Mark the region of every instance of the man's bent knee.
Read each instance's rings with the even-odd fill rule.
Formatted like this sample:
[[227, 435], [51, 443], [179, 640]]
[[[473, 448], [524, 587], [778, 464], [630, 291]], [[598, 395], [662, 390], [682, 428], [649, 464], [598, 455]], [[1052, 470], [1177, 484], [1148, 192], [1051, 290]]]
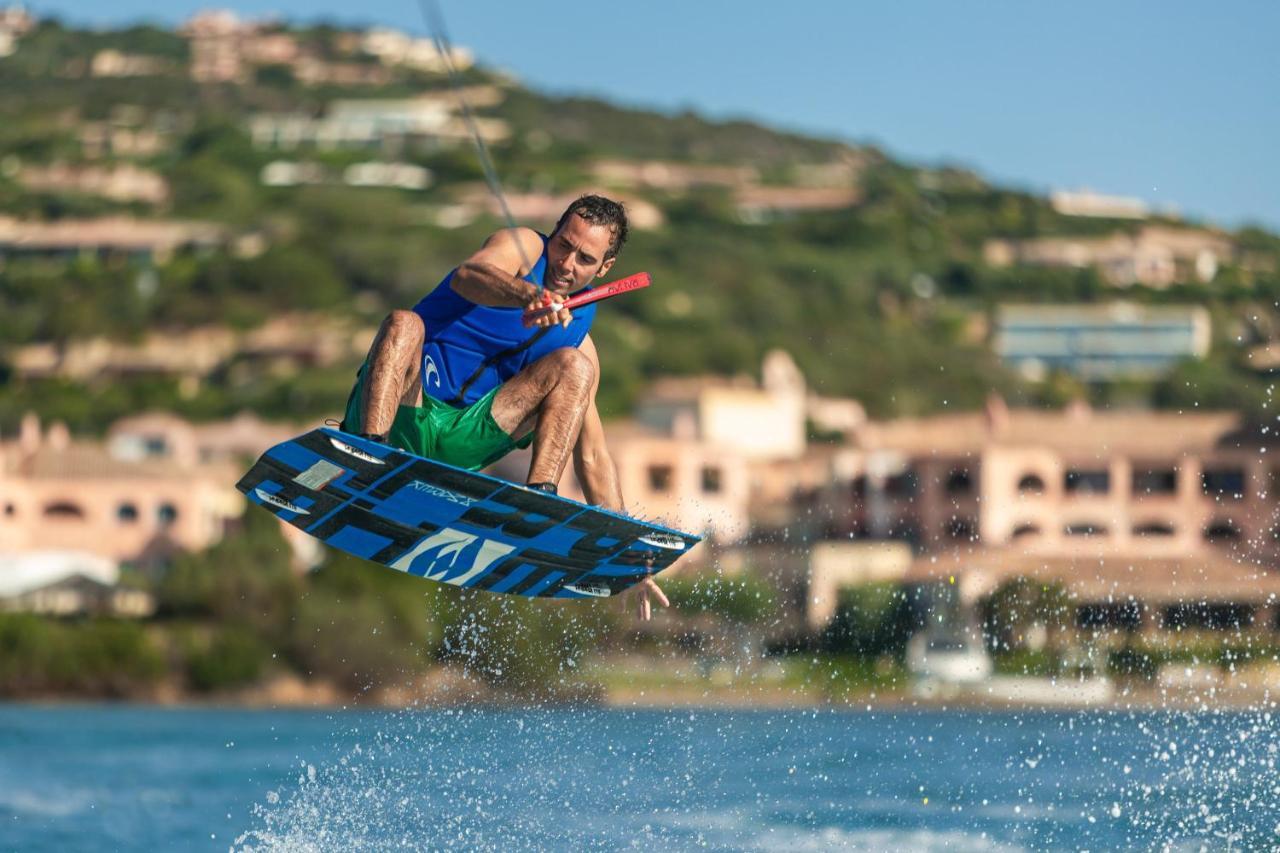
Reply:
[[595, 366], [591, 361], [580, 349], [568, 347], [558, 348], [542, 358], [554, 369], [556, 377], [560, 380], [585, 383], [589, 385], [595, 379]]
[[421, 317], [414, 311], [402, 309], [395, 309], [389, 313], [383, 322], [381, 331], [385, 337], [396, 341], [421, 342], [425, 336], [425, 329]]

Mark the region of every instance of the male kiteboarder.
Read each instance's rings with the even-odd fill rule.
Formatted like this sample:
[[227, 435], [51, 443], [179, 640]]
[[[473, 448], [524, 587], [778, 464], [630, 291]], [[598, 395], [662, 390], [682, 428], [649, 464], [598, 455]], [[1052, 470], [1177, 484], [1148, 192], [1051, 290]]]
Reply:
[[[597, 307], [593, 303], [572, 312], [561, 304], [567, 295], [586, 287], [611, 269], [629, 232], [624, 206], [599, 195], [584, 195], [569, 205], [549, 236], [523, 226], [497, 231], [410, 310], [394, 310], [384, 319], [347, 402], [342, 429], [462, 468], [478, 471], [518, 447], [532, 446], [532, 459], [526, 482], [529, 487], [553, 493], [572, 452], [576, 475], [589, 502], [623, 514], [626, 509], [595, 401], [601, 365], [588, 332]], [[651, 602], [670, 603], [651, 577], [633, 587], [638, 615], [650, 619]]]

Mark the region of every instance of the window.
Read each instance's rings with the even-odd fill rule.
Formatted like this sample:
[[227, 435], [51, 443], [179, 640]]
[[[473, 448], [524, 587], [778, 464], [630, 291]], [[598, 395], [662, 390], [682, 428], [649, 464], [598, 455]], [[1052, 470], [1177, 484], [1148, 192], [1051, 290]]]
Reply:
[[177, 520], [178, 516], [178, 510], [172, 503], [166, 502], [158, 506], [157, 517], [162, 526], [168, 526]]
[[4, 515], [7, 517], [13, 517], [16, 513], [16, 508], [14, 504], [10, 502], [6, 502], [4, 506]]
[[78, 505], [68, 501], [55, 501], [45, 506], [44, 511], [44, 517], [53, 519], [80, 520], [85, 517], [85, 511]]
[[1045, 484], [1043, 479], [1036, 474], [1033, 473], [1023, 474], [1018, 483], [1018, 491], [1021, 493], [1029, 493], [1040, 494], [1045, 491]]
[[1201, 473], [1202, 489], [1204, 494], [1215, 498], [1239, 500], [1243, 498], [1245, 489], [1245, 474], [1242, 468], [1207, 468]]
[[896, 498], [910, 498], [918, 493], [918, 478], [912, 470], [888, 477], [885, 483], [885, 492], [888, 496]]
[[132, 523], [137, 521], [139, 517], [139, 513], [136, 505], [130, 502], [126, 502], [120, 504], [117, 508], [117, 519], [123, 523]]
[[1017, 526], [1012, 531], [1011, 538], [1015, 540], [1037, 537], [1041, 535], [1042, 531], [1038, 525], [1030, 523], [1025, 523]]
[[1109, 471], [1105, 469], [1069, 469], [1065, 475], [1064, 486], [1067, 493], [1080, 495], [1099, 494], [1105, 494], [1109, 492]]
[[1120, 628], [1126, 630], [1133, 630], [1139, 628], [1142, 622], [1142, 609], [1136, 601], [1110, 602], [1084, 604], [1076, 609], [1076, 625], [1081, 628]]
[[1207, 602], [1183, 602], [1164, 608], [1162, 623], [1166, 629], [1177, 630], [1185, 628], [1195, 629], [1228, 630], [1251, 626], [1254, 618], [1254, 608], [1249, 605]]
[[1090, 537], [1105, 536], [1108, 532], [1108, 528], [1103, 524], [1092, 522], [1082, 522], [1068, 525], [1064, 528], [1064, 532], [1067, 536], [1084, 537]]
[[1214, 521], [1204, 529], [1204, 538], [1206, 542], [1218, 544], [1238, 541], [1243, 537], [1239, 526], [1232, 521], [1224, 519]]
[[1177, 473], [1175, 469], [1169, 468], [1145, 468], [1143, 469], [1134, 469], [1132, 477], [1132, 493], [1137, 497], [1152, 495], [1171, 495], [1177, 492]]
[[651, 491], [659, 493], [666, 492], [670, 490], [672, 486], [672, 468], [668, 465], [651, 465], [648, 469], [648, 475], [649, 487]]
[[954, 518], [946, 525], [946, 535], [949, 539], [963, 541], [975, 541], [977, 538], [977, 524], [973, 519], [965, 518]]
[[971, 473], [966, 469], [953, 469], [949, 474], [946, 483], [946, 492], [951, 495], [964, 495], [971, 494], [973, 490], [973, 479]]
[[1175, 535], [1176, 529], [1172, 523], [1151, 521], [1137, 525], [1133, 528], [1133, 535], [1140, 537], [1170, 537]]
[[889, 539], [909, 543], [913, 548], [918, 548], [921, 543], [921, 537], [919, 528], [911, 521], [901, 520], [892, 524], [887, 534]]
[[701, 471], [702, 489], [704, 493], [719, 494], [722, 490], [721, 468], [713, 466], [704, 466]]

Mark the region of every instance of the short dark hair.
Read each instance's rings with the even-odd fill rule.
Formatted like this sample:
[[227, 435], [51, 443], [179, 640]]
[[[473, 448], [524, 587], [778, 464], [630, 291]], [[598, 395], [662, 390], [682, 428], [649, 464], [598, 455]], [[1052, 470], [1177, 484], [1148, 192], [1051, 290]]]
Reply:
[[628, 236], [629, 230], [627, 215], [623, 204], [596, 194], [584, 194], [569, 205], [558, 221], [553, 233], [558, 232], [571, 215], [576, 214], [590, 224], [607, 226], [611, 229], [613, 236], [611, 243], [602, 260], [608, 260], [617, 256]]

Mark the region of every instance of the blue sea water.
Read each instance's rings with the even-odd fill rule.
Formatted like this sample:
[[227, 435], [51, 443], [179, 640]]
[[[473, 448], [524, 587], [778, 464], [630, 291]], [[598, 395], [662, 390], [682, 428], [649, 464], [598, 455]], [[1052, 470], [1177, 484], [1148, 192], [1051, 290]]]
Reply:
[[268, 711], [0, 705], [0, 848], [20, 850], [522, 850], [969, 850], [1273, 849], [1280, 845], [1280, 789], [1275, 718], [1267, 712], [1139, 713], [848, 711], [671, 711], [571, 710]]

